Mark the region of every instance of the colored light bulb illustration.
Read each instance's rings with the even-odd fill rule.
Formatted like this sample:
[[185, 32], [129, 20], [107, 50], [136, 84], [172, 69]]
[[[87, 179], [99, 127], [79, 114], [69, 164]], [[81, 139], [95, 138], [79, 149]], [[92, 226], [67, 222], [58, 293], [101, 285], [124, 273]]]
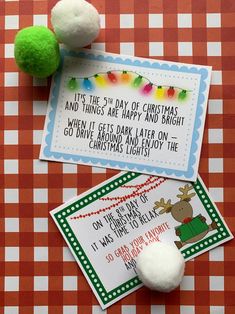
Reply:
[[107, 74], [108, 78], [111, 83], [116, 83], [117, 81], [117, 76], [113, 73], [110, 71], [108, 71]]
[[128, 72], [127, 74], [127, 71], [123, 71], [121, 74], [121, 81], [122, 83], [126, 83], [130, 82], [131, 78], [131, 76]]
[[183, 90], [179, 93], [178, 98], [180, 100], [185, 100], [185, 99], [187, 95], [187, 91], [185, 90]]
[[96, 74], [94, 75], [96, 84], [100, 87], [105, 87], [106, 86], [106, 82], [103, 76]]
[[78, 90], [79, 86], [78, 81], [77, 82], [76, 78], [71, 78], [68, 82], [67, 86], [69, 90], [73, 91]]
[[155, 95], [157, 99], [161, 99], [164, 98], [164, 88], [163, 90], [162, 86], [158, 86], [156, 90], [156, 91]]
[[134, 79], [133, 86], [136, 88], [140, 86], [142, 84], [143, 78], [140, 74], [139, 76]]
[[142, 90], [142, 93], [146, 95], [147, 94], [148, 94], [152, 91], [153, 85], [152, 83], [149, 83], [145, 85]]
[[89, 91], [93, 90], [93, 85], [89, 79], [88, 78], [84, 78], [83, 82], [83, 86], [85, 90]]
[[160, 100], [166, 98], [174, 100], [182, 101], [186, 99], [190, 91], [183, 89], [179, 87], [169, 86], [164, 85], [164, 86], [157, 85], [146, 77], [136, 72], [127, 70], [116, 70], [114, 69], [110, 71], [94, 73], [94, 74], [88, 77], [69, 77], [66, 83], [66, 87], [71, 91], [79, 90], [80, 87], [87, 91], [91, 91], [98, 87], [102, 88], [106, 86], [110, 86], [109, 82], [113, 84], [119, 83], [120, 84], [127, 84], [127, 86], [131, 86], [137, 89], [144, 95], [148, 96], [152, 96], [156, 99]]
[[174, 96], [175, 92], [174, 87], [170, 86], [172, 87], [169, 87], [168, 91], [167, 89], [167, 94], [169, 98], [172, 98]]

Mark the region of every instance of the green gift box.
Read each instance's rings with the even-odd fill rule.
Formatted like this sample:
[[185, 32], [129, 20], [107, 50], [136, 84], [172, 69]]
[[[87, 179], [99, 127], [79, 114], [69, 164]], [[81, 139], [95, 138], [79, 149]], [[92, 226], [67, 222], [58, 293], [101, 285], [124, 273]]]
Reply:
[[175, 228], [175, 229], [180, 231], [180, 239], [182, 242], [186, 242], [187, 240], [191, 239], [196, 236], [209, 229], [209, 227], [206, 222], [203, 222], [200, 217], [201, 217], [201, 214], [199, 214], [199, 215], [195, 217], [189, 222]]

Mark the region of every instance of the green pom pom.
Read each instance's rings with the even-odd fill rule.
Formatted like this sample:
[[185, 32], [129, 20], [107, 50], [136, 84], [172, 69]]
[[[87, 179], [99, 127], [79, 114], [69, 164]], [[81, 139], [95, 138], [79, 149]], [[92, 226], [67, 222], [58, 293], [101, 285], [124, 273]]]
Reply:
[[18, 32], [15, 38], [15, 50], [14, 48], [15, 59], [17, 64], [21, 70], [35, 77], [44, 78], [49, 76], [55, 72], [59, 65], [60, 60], [59, 45], [53, 32], [46, 27], [42, 26], [33, 26], [22, 29]]

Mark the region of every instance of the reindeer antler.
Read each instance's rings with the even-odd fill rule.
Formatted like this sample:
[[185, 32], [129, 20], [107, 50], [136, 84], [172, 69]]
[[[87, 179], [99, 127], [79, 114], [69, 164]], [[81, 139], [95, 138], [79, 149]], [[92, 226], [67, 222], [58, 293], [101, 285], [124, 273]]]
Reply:
[[160, 201], [157, 201], [153, 204], [157, 205], [152, 209], [157, 209], [163, 207], [162, 211], [161, 209], [159, 213], [162, 214], [166, 212], [167, 213], [171, 211], [173, 204], [172, 206], [170, 198], [167, 202], [166, 201], [165, 203], [164, 198], [161, 198]]
[[177, 197], [181, 199], [181, 201], [190, 201], [192, 197], [193, 197], [197, 194], [193, 192], [193, 193], [188, 194], [189, 191], [193, 189], [193, 186], [189, 186], [187, 183], [184, 187], [180, 187], [179, 190], [181, 193], [182, 191], [182, 194], [178, 194]]

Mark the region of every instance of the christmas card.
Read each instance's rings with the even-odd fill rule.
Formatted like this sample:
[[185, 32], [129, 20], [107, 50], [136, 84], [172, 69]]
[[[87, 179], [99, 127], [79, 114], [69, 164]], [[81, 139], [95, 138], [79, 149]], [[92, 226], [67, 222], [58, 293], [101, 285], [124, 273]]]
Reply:
[[85, 49], [75, 52], [62, 49], [61, 53], [62, 58], [60, 67], [53, 77], [40, 155], [40, 159], [67, 162], [119, 169], [191, 181], [195, 181], [197, 177], [209, 88], [211, 73], [211, 67], [179, 63], [125, 56]]
[[103, 309], [109, 306], [143, 285], [136, 274], [136, 259], [139, 253], [147, 246], [154, 242], [159, 241], [170, 243], [178, 248], [187, 261], [231, 239], [232, 235], [200, 178], [194, 183], [175, 180], [160, 177], [144, 175], [132, 172], [121, 172], [121, 173], [50, 212], [53, 218], [69, 247], [74, 257], [84, 274]]

